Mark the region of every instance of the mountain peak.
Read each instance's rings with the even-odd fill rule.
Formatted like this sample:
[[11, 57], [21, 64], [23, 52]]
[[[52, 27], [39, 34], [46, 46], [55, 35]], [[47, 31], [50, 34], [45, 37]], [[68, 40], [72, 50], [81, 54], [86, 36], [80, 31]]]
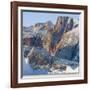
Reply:
[[47, 21], [45, 24], [45, 29], [49, 31], [52, 31], [54, 27], [54, 25], [51, 21]]

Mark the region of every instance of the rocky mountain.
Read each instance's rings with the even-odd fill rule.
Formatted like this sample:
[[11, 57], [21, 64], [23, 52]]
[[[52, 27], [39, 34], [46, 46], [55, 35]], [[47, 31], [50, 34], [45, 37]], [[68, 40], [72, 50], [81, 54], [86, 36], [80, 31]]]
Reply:
[[45, 24], [45, 29], [49, 31], [52, 31], [54, 27], [54, 25], [51, 21], [47, 21]]
[[79, 28], [77, 28], [79, 27], [75, 28], [70, 31], [63, 34], [61, 41], [59, 41], [56, 47], [56, 52], [59, 48], [63, 48], [67, 46], [72, 46], [76, 45], [79, 41]]
[[[79, 66], [79, 24], [78, 20], [74, 20], [74, 18], [67, 17], [63, 16], [59, 16], [56, 21], [56, 22], [55, 26], [51, 21], [48, 21], [44, 23], [38, 23], [32, 26], [28, 27], [23, 27], [23, 40], [24, 52], [24, 56], [28, 58], [29, 60], [29, 64], [33, 67], [31, 68], [42, 69], [46, 69], [50, 70], [52, 68], [56, 69], [65, 70], [67, 69], [67, 66], [69, 66], [73, 69], [74, 69]], [[25, 47], [26, 46], [30, 49], [28, 49]]]
[[23, 32], [28, 32], [33, 31], [34, 26], [33, 28], [33, 26], [27, 27], [24, 26], [23, 28]]

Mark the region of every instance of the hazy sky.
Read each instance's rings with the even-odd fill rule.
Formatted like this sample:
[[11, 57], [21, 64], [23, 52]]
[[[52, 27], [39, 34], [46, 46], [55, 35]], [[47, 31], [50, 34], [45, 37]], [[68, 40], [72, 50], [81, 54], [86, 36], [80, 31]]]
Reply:
[[55, 24], [58, 16], [67, 16], [72, 17], [78, 19], [79, 19], [79, 15], [81, 14], [73, 14], [59, 13], [52, 13], [38, 12], [29, 12], [23, 11], [23, 26], [27, 26], [27, 27], [35, 24], [41, 22], [41, 23], [49, 21], [49, 20], [52, 21], [53, 24]]

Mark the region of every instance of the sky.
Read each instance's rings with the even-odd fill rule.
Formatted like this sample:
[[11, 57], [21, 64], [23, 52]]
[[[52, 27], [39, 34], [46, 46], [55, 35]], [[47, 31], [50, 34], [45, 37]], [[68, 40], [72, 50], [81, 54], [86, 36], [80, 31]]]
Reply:
[[22, 14], [23, 18], [23, 26], [30, 27], [28, 26], [35, 25], [37, 23], [44, 23], [48, 21], [50, 21], [54, 24], [55, 24], [58, 16], [68, 16], [74, 18], [79, 19], [79, 15], [81, 14], [73, 14], [59, 13], [52, 13], [38, 12], [24, 11], [22, 12], [23, 16]]

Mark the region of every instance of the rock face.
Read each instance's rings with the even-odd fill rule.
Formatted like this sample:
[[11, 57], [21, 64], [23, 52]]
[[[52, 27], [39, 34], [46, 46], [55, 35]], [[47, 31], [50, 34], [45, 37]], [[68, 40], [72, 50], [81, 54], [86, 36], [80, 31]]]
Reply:
[[51, 21], [47, 21], [44, 26], [45, 26], [45, 29], [49, 31], [52, 31], [54, 27], [54, 25]]
[[59, 16], [57, 19], [56, 24], [54, 30], [56, 32], [58, 32], [61, 31], [64, 27], [65, 29], [68, 22], [69, 17], [67, 17]]
[[68, 46], [73, 46], [79, 42], [79, 28], [77, 28], [79, 27], [75, 28], [70, 31], [63, 34], [61, 41], [58, 42], [58, 44], [56, 48], [58, 50], [60, 48], [62, 48]]
[[[59, 48], [62, 48], [60, 47], [67, 45], [64, 43], [72, 43], [72, 45], [75, 41], [79, 40], [79, 32], [78, 34], [79, 30], [78, 27], [74, 28], [74, 23], [73, 19], [68, 17], [63, 17], [61, 16], [57, 18], [57, 21], [55, 27], [54, 25], [54, 29], [53, 32], [48, 32], [46, 36], [45, 43], [46, 41], [46, 47], [47, 45], [46, 49], [51, 52], [52, 55], [56, 55], [55, 54]], [[72, 30], [73, 30], [72, 32], [68, 32]], [[75, 35], [76, 38], [74, 38]], [[74, 39], [71, 39], [72, 38]]]
[[33, 67], [31, 68], [42, 69], [46, 69], [50, 70], [50, 68], [59, 69], [62, 71], [67, 69], [67, 66], [69, 66], [73, 69], [74, 69], [79, 66], [79, 26], [77, 20], [74, 20], [74, 18], [67, 17], [63, 16], [59, 16], [57, 19], [55, 26], [51, 21], [48, 21], [44, 23], [38, 23], [32, 26], [28, 27], [23, 27], [23, 44], [24, 48], [26, 46], [32, 49], [27, 50], [24, 50], [24, 56], [29, 58], [29, 64]]
[[55, 49], [56, 46], [61, 39], [66, 29], [68, 18], [69, 17], [63, 17], [61, 16], [57, 18], [57, 21], [53, 31], [55, 32], [52, 33], [51, 42], [51, 50]]

